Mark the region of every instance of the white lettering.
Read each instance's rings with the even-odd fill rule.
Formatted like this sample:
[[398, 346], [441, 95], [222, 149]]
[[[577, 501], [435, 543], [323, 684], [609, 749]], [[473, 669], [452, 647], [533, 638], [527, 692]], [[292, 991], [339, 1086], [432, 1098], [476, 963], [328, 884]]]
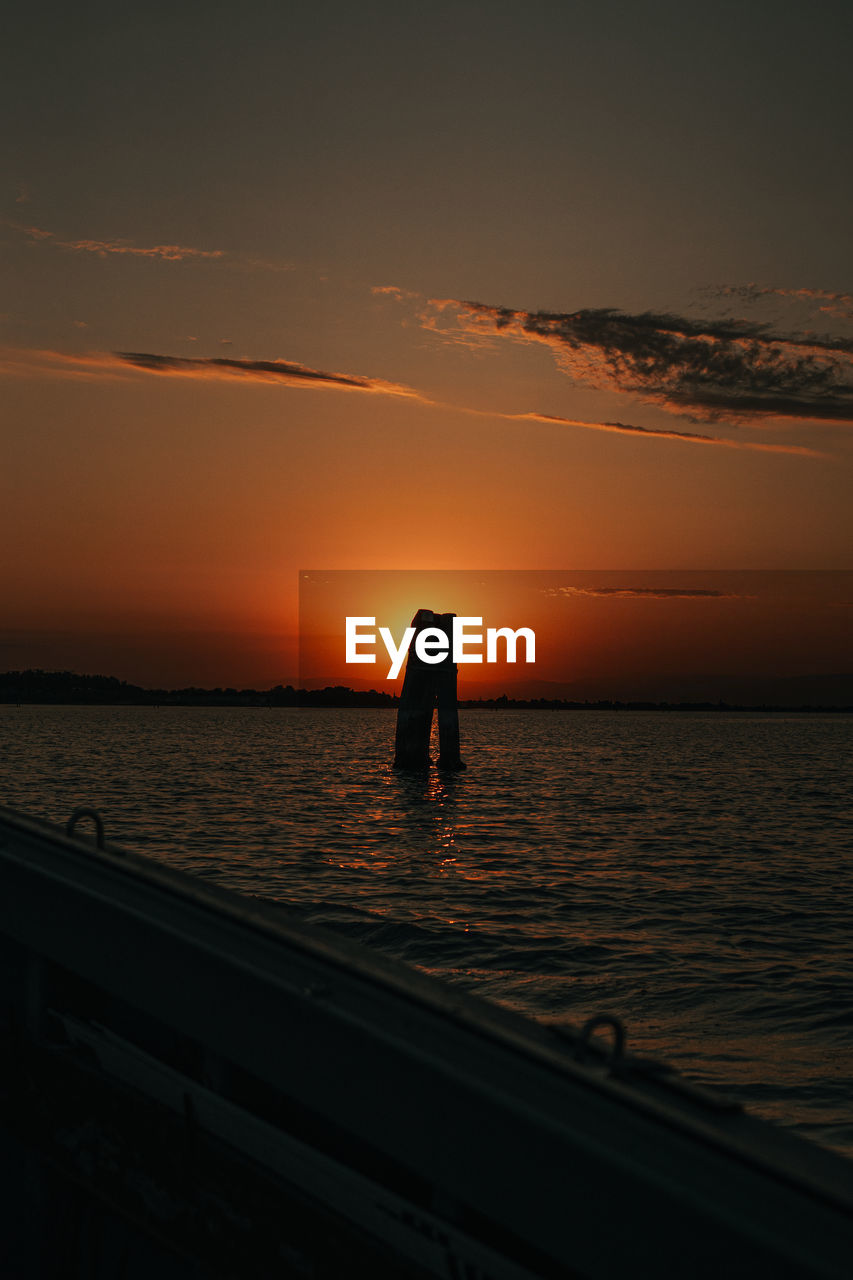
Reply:
[[458, 663], [483, 663], [482, 654], [467, 654], [464, 647], [466, 643], [482, 645], [482, 634], [473, 635], [465, 633], [465, 626], [482, 625], [482, 617], [455, 617], [452, 624], [453, 638], [453, 662]]
[[437, 664], [441, 662], [448, 652], [450, 645], [447, 635], [437, 627], [427, 627], [419, 632], [415, 641], [415, 651], [419, 659], [428, 664]]
[[391, 681], [398, 677], [402, 664], [410, 645], [412, 639], [415, 634], [415, 628], [410, 626], [405, 630], [399, 649], [395, 645], [393, 636], [389, 628], [381, 627], [379, 631], [391, 661], [391, 666], [386, 678]]
[[[389, 628], [380, 626], [379, 633], [391, 662], [386, 679], [397, 680], [413, 639], [417, 656], [422, 662], [432, 665], [442, 662], [452, 647], [453, 663], [480, 663], [484, 661], [482, 653], [468, 652], [465, 646], [479, 646], [482, 650], [483, 640], [482, 632], [469, 631], [465, 628], [482, 627], [483, 619], [479, 617], [452, 617], [452, 646], [445, 632], [438, 627], [425, 627], [417, 634], [414, 626], [407, 627], [398, 647]], [[525, 662], [535, 663], [535, 634], [532, 628], [521, 627], [515, 630], [508, 628], [488, 628], [486, 634], [486, 663], [497, 663], [498, 638], [505, 641], [507, 663], [516, 663], [518, 640], [523, 639], [525, 646]], [[359, 646], [375, 646], [377, 642], [376, 631], [359, 629], [376, 625], [375, 617], [360, 616], [346, 618], [345, 635], [345, 663], [376, 663], [376, 654], [361, 652]]]
[[497, 637], [503, 637], [506, 642], [506, 662], [515, 663], [518, 637], [523, 637], [525, 644], [525, 662], [530, 663], [535, 662], [535, 632], [529, 628], [523, 627], [514, 631], [509, 628], [488, 628], [487, 633], [487, 663], [497, 663]]
[[375, 625], [375, 617], [358, 616], [358, 617], [346, 617], [346, 663], [376, 663], [376, 654], [361, 654], [357, 652], [357, 648], [360, 643], [375, 643], [375, 633], [360, 634], [358, 629], [360, 625]]

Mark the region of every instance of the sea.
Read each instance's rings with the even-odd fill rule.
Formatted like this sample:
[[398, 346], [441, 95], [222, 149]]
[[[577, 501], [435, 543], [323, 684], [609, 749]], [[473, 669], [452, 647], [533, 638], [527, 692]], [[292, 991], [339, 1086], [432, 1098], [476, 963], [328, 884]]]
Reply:
[[395, 712], [383, 709], [34, 706], [0, 706], [0, 802], [63, 825], [76, 805], [92, 805], [103, 813], [108, 839], [246, 895], [289, 905], [311, 920], [533, 1018], [579, 1026], [594, 1014], [615, 1014], [626, 1026], [627, 1050], [667, 1061], [690, 1078], [732, 1094], [754, 1112], [851, 1158], [853, 1133], [853, 715], [807, 713], [461, 710], [462, 773], [403, 773], [392, 768]]

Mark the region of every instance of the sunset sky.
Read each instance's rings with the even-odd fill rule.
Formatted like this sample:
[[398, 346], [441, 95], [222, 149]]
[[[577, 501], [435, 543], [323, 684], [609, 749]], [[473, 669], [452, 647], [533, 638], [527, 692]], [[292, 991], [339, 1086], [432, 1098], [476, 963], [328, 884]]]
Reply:
[[[853, 571], [574, 571], [559, 570], [304, 571], [300, 572], [300, 683], [310, 688], [339, 684], [400, 693], [404, 672], [390, 680], [390, 657], [378, 628], [387, 627], [397, 648], [418, 609], [441, 600], [444, 610], [473, 620], [465, 624], [466, 635], [485, 637], [487, 628], [527, 628], [535, 634], [532, 663], [524, 640], [518, 640], [515, 661], [508, 664], [503, 640], [498, 641], [496, 662], [486, 663], [485, 639], [466, 645], [466, 653], [481, 656], [481, 662], [458, 662], [458, 694], [467, 700], [501, 695], [589, 700], [718, 701], [744, 705], [853, 705], [853, 677], [850, 660], [853, 625]], [[360, 654], [374, 654], [375, 663], [346, 663], [346, 616], [375, 618], [358, 626], [359, 634], [376, 637], [358, 646]]]
[[[595, 570], [645, 591], [643, 572], [678, 571], [683, 589], [701, 591], [703, 571], [853, 569], [853, 274], [850, 52], [853, 14], [850, 3], [530, 3], [265, 3], [165, 5], [18, 6], [6, 19], [2, 64], [4, 184], [0, 193], [2, 443], [0, 670], [34, 666], [95, 671], [144, 684], [269, 685], [296, 679], [299, 570]], [[815, 643], [814, 673], [826, 672], [833, 645], [799, 607], [789, 615], [797, 676]], [[748, 668], [766, 630], [743, 614], [724, 669]], [[610, 634], [585, 610], [588, 655]], [[631, 626], [652, 654], [656, 647], [636, 609]], [[826, 608], [850, 605], [839, 576]], [[551, 679], [580, 677], [577, 654]]]

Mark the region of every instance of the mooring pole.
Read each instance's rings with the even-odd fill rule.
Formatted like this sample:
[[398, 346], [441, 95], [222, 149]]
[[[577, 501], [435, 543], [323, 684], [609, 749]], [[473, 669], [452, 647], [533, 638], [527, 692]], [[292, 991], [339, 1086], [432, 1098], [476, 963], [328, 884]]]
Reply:
[[438, 768], [458, 771], [466, 767], [460, 756], [457, 681], [457, 664], [452, 661], [452, 625], [455, 614], [450, 613], [437, 615], [434, 625], [447, 635], [449, 644], [448, 653], [444, 660], [433, 668], [434, 673], [439, 736], [439, 749]]
[[[457, 667], [451, 658], [453, 613], [436, 615], [432, 610], [419, 609], [412, 621], [415, 635], [409, 648], [397, 717], [394, 766], [402, 768], [426, 768], [430, 764], [429, 748], [434, 708], [438, 705], [439, 736], [439, 768], [459, 770], [466, 767], [460, 759], [457, 697]], [[438, 628], [448, 637], [448, 653], [439, 664], [424, 663], [417, 655], [415, 645], [417, 635], [427, 627]]]
[[429, 750], [435, 695], [433, 667], [421, 661], [415, 652], [415, 642], [419, 633], [428, 626], [434, 625], [435, 614], [430, 610], [419, 609], [411, 622], [416, 634], [409, 648], [397, 717], [394, 766], [402, 768], [426, 768], [430, 762]]

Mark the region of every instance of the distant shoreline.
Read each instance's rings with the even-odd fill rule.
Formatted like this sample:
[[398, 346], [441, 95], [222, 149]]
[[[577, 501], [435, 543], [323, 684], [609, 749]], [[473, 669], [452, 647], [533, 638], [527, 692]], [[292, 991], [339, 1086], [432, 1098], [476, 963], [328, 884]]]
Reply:
[[[358, 691], [339, 685], [313, 690], [278, 685], [268, 690], [188, 687], [176, 690], [146, 689], [110, 677], [34, 670], [0, 673], [0, 704], [11, 705], [121, 706], [288, 707], [351, 709], [379, 708], [394, 709], [400, 703], [397, 695], [374, 690]], [[780, 713], [852, 713], [852, 704], [732, 703], [721, 701], [578, 700], [547, 698], [513, 698], [503, 695], [495, 698], [458, 700], [460, 709], [504, 710], [713, 712]]]

